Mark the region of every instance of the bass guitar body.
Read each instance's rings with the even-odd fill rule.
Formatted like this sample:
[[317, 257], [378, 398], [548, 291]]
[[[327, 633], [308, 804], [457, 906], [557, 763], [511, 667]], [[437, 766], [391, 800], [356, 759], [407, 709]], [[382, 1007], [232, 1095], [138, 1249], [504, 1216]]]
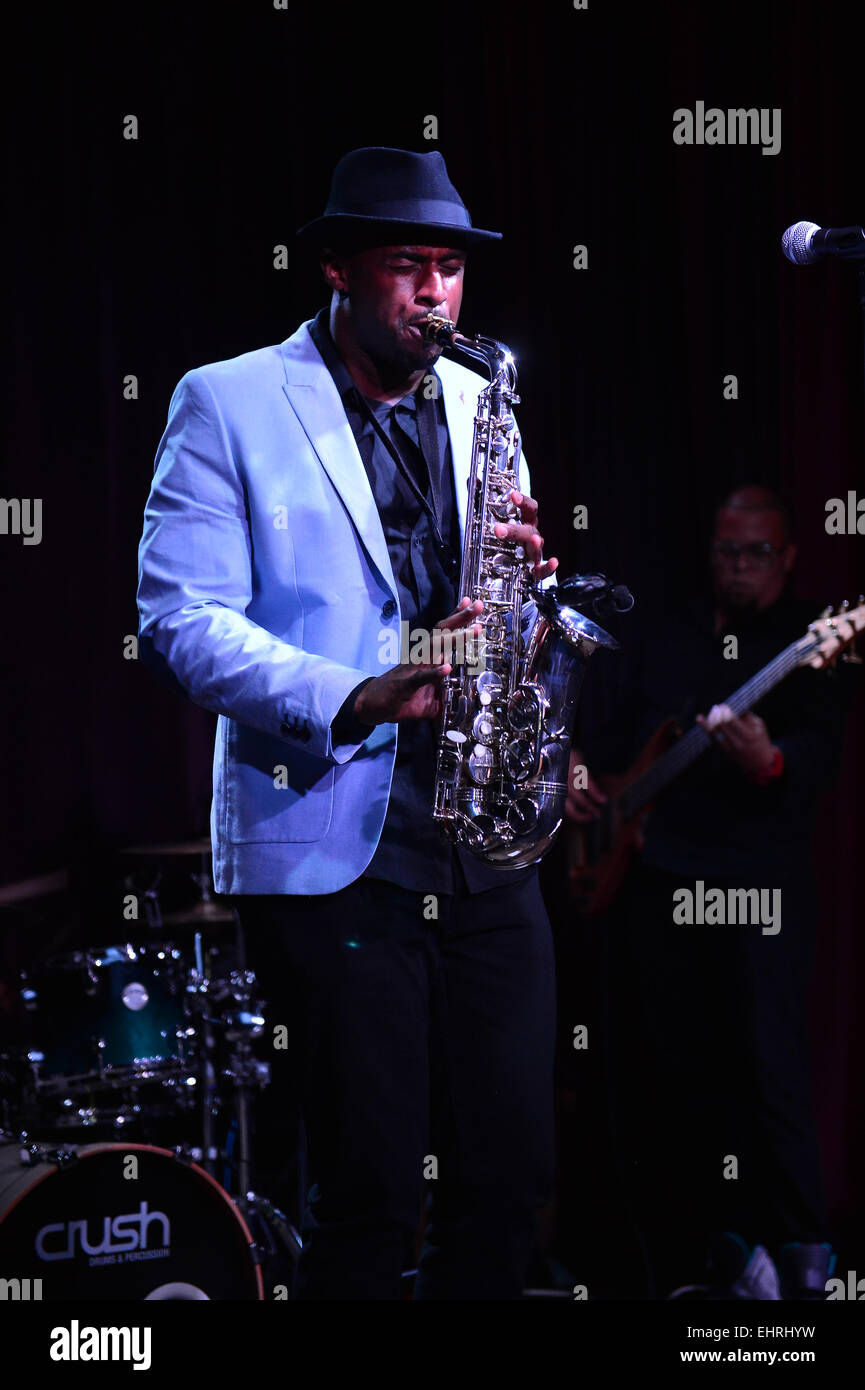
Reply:
[[634, 854], [641, 846], [643, 825], [652, 808], [648, 804], [628, 820], [622, 816], [619, 801], [621, 794], [640, 777], [673, 745], [679, 733], [676, 717], [670, 717], [660, 725], [626, 773], [597, 778], [598, 783], [609, 798], [598, 818], [581, 825], [568, 821], [564, 832], [566, 836], [570, 899], [582, 916], [599, 917], [608, 910], [618, 896]]

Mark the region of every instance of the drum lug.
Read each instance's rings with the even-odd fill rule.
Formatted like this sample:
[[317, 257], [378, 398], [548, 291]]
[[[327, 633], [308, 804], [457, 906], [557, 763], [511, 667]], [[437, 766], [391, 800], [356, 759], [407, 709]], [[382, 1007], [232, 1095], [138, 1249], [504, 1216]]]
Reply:
[[19, 1159], [21, 1166], [31, 1167], [46, 1161], [47, 1155], [43, 1144], [29, 1138], [27, 1132], [21, 1132], [19, 1136]]
[[77, 1149], [60, 1147], [60, 1148], [46, 1150], [45, 1156], [46, 1160], [57, 1165], [59, 1171], [64, 1171], [69, 1169], [79, 1161], [79, 1155]]

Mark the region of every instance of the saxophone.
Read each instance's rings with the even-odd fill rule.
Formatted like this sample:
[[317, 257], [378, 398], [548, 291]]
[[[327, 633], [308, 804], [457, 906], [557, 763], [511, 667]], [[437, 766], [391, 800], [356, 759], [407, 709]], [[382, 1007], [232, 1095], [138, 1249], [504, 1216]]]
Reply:
[[599, 647], [618, 648], [618, 642], [577, 608], [588, 599], [597, 611], [626, 611], [634, 602], [624, 586], [611, 586], [602, 575], [578, 576], [545, 590], [536, 583], [522, 544], [495, 536], [494, 525], [520, 519], [510, 492], [519, 490], [520, 440], [511, 408], [518, 401], [514, 360], [506, 345], [484, 336], [466, 337], [449, 320], [431, 313], [424, 328], [426, 338], [479, 360], [489, 369], [490, 383], [479, 395], [473, 439], [459, 595], [484, 601], [474, 658], [454, 667], [442, 684], [442, 716], [437, 748], [433, 815], [448, 837], [488, 863], [503, 868], [520, 868], [539, 861], [552, 845], [564, 817], [571, 740], [577, 702], [587, 660]]

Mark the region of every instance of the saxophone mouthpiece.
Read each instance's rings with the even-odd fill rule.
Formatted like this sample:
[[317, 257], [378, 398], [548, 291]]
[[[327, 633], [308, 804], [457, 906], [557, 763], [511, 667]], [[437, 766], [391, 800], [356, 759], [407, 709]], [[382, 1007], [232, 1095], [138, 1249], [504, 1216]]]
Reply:
[[424, 336], [441, 346], [448, 346], [452, 345], [456, 325], [449, 319], [430, 313], [424, 326]]

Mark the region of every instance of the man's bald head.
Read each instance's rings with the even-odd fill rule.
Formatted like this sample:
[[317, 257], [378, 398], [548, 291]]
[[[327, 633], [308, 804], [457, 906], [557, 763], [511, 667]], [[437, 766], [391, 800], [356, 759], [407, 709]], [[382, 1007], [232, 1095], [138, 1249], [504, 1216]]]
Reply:
[[719, 506], [716, 517], [723, 511], [743, 513], [775, 512], [780, 523], [785, 543], [790, 542], [793, 536], [793, 518], [791, 506], [781, 493], [766, 486], [753, 484], [739, 487], [730, 493]]

